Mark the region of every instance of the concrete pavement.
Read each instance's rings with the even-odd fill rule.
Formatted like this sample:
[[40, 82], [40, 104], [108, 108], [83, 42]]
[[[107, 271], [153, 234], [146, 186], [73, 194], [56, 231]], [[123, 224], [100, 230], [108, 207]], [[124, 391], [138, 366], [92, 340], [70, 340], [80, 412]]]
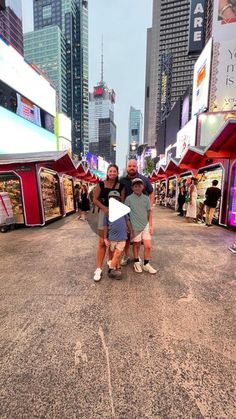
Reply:
[[[159, 268], [158, 275], [135, 274], [131, 265], [124, 269], [124, 279], [120, 281], [110, 280], [105, 273], [101, 282], [95, 284], [92, 279], [95, 259], [97, 237], [87, 222], [77, 221], [74, 215], [43, 228], [23, 229], [0, 235], [1, 337], [1, 419], [36, 418], [116, 419], [231, 418], [236, 418], [235, 402], [235, 312], [236, 256], [228, 251], [227, 247], [235, 238], [235, 233], [219, 227], [208, 228], [202, 225], [188, 224], [171, 210], [160, 208], [154, 210], [155, 228], [154, 236], [153, 265]], [[90, 225], [95, 223], [94, 216], [90, 215]]]

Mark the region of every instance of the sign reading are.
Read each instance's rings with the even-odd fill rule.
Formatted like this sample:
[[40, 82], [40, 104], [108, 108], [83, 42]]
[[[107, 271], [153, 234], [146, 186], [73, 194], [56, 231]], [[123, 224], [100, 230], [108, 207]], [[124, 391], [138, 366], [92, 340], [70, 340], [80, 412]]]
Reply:
[[189, 31], [189, 37], [188, 54], [195, 54], [201, 52], [204, 46], [204, 42], [205, 38], [204, 36], [205, 30], [204, 26], [205, 18], [206, 0], [191, 0], [190, 18]]

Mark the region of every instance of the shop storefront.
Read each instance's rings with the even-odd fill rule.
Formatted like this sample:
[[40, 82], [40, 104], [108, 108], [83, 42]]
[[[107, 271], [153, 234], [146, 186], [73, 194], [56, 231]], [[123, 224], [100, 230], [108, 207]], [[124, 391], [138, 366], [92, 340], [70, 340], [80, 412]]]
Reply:
[[60, 191], [60, 184], [59, 177], [57, 173], [46, 169], [40, 169], [40, 183], [42, 202], [43, 214], [44, 222], [48, 222], [54, 219], [56, 219], [62, 216], [61, 200]]
[[74, 190], [74, 187], [73, 178], [65, 175], [62, 178], [63, 193], [64, 201], [64, 210], [66, 215], [73, 213], [75, 210]]
[[175, 176], [168, 178], [167, 183], [167, 195], [166, 204], [169, 208], [174, 209], [176, 208], [176, 198], [177, 198], [176, 194], [177, 184], [177, 180]]
[[[224, 170], [222, 165], [212, 165], [214, 166], [209, 166], [202, 168], [198, 171], [198, 182], [197, 186], [198, 196], [197, 202], [199, 208], [201, 203], [203, 205], [206, 198], [205, 195], [207, 188], [211, 187], [213, 180], [217, 180], [218, 184], [217, 186], [221, 191], [222, 198], [224, 194]], [[220, 222], [221, 216], [222, 199], [220, 199], [217, 204], [214, 216], [213, 221], [218, 224]]]
[[0, 174], [0, 192], [7, 192], [10, 199], [11, 204], [13, 212], [14, 219], [17, 225], [18, 224], [24, 224], [24, 215], [23, 200], [21, 182], [19, 177], [13, 172], [5, 172], [1, 173]]
[[14, 217], [17, 224], [21, 224], [27, 226], [40, 226], [57, 219], [61, 217], [66, 213], [70, 213], [73, 207], [73, 182], [71, 176], [68, 176], [62, 186], [60, 180], [65, 173], [75, 171], [75, 167], [68, 153], [66, 152], [44, 152], [40, 153], [21, 154], [7, 155], [0, 155], [0, 191], [7, 192], [11, 201]]

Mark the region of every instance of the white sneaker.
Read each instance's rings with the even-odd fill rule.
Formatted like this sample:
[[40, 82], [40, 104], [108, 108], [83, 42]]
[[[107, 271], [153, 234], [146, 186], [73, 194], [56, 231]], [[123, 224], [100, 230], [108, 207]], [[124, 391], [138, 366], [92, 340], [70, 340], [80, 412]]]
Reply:
[[129, 257], [125, 255], [123, 255], [121, 261], [121, 266], [126, 266], [130, 260], [130, 257]]
[[99, 280], [100, 282], [102, 274], [102, 270], [101, 268], [97, 268], [94, 273], [94, 278], [93, 276], [94, 281], [98, 282]]
[[143, 269], [142, 268], [142, 264], [140, 262], [139, 260], [139, 262], [135, 262], [133, 266], [134, 266], [134, 268], [135, 272], [140, 273], [142, 273]]
[[145, 264], [147, 265], [143, 265], [143, 270], [151, 274], [156, 274], [157, 272], [157, 270], [153, 268], [150, 264], [150, 263]]

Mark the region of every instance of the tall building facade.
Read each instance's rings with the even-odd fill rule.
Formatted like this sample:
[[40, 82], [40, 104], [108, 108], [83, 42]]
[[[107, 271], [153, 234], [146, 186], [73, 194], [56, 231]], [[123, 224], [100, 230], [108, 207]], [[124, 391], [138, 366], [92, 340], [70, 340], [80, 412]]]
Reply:
[[114, 90], [110, 89], [103, 80], [103, 69], [102, 67], [101, 81], [94, 87], [93, 92], [89, 94], [89, 149], [92, 154], [106, 156], [107, 161], [114, 161], [114, 151], [116, 140], [116, 129], [114, 121], [114, 116], [115, 94]]
[[191, 0], [183, 0], [179, 3], [172, 0], [153, 0], [153, 19], [151, 31], [149, 31], [148, 38], [149, 58], [146, 70], [145, 125], [145, 140], [150, 145], [154, 145], [158, 138], [156, 138], [156, 134], [162, 123], [179, 97], [183, 95], [188, 86], [192, 85], [193, 71], [197, 56], [188, 56], [189, 23]]
[[99, 134], [98, 151], [98, 155], [102, 157], [108, 162], [115, 163], [116, 161], [116, 126], [114, 122], [111, 118], [103, 118], [99, 119], [99, 129], [98, 136]]
[[0, 12], [0, 36], [16, 49], [23, 56], [23, 36], [22, 19], [21, 0], [3, 0], [1, 5]]
[[129, 140], [129, 145], [133, 142], [137, 143], [137, 147], [141, 144], [143, 143], [143, 118], [141, 110], [136, 109], [132, 106], [130, 107], [129, 118], [129, 136], [128, 134]]
[[[88, 0], [34, 0], [34, 34], [27, 34], [25, 38], [26, 52], [26, 57], [30, 62], [30, 57], [35, 54], [33, 50], [36, 44], [38, 57], [36, 64], [44, 71], [49, 73], [58, 90], [60, 109], [65, 111], [72, 121], [72, 151], [74, 156], [79, 158], [88, 151]], [[52, 37], [47, 40], [51, 47], [46, 47], [47, 51], [41, 51], [45, 45], [45, 38], [47, 34]], [[59, 65], [59, 77], [56, 73], [57, 62]], [[51, 51], [51, 56], [46, 64], [46, 57]], [[48, 30], [54, 27], [58, 28], [58, 30]], [[40, 54], [43, 61], [40, 62]]]

